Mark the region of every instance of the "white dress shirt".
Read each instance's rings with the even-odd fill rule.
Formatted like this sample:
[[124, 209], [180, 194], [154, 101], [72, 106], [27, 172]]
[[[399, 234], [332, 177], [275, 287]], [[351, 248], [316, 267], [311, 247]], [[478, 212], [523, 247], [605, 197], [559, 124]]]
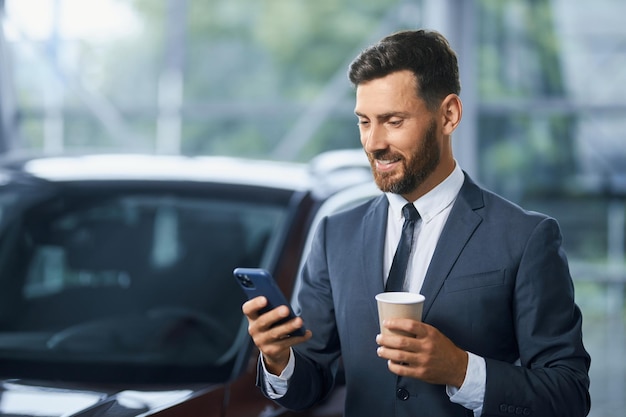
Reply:
[[[405, 287], [410, 292], [419, 293], [425, 277], [438, 241], [453, 205], [464, 181], [464, 175], [457, 163], [453, 172], [441, 183], [432, 190], [413, 203], [421, 218], [415, 226], [412, 249], [407, 267]], [[465, 379], [460, 389], [450, 386], [446, 387], [450, 400], [474, 411], [474, 416], [479, 417], [482, 411], [485, 390], [486, 372], [485, 362], [483, 358], [468, 352], [469, 360]], [[389, 204], [384, 252], [384, 270], [389, 272], [398, 243], [400, 239], [403, 222], [402, 207], [408, 202], [398, 194], [386, 193]], [[295, 363], [294, 356], [290, 354], [290, 359], [287, 367], [279, 377], [267, 372], [263, 363], [267, 391], [271, 398], [279, 398], [286, 392], [289, 379], [293, 373]]]

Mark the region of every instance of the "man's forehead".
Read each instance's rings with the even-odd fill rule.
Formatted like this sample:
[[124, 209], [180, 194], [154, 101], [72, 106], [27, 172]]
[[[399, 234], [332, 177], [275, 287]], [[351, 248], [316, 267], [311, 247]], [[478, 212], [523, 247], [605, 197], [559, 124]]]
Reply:
[[415, 84], [412, 80], [412, 73], [408, 72], [409, 77], [405, 74], [393, 73], [388, 76], [372, 80], [357, 86], [354, 112], [358, 115], [367, 115], [371, 117], [394, 113], [404, 113], [414, 111], [425, 106], [424, 102], [418, 95], [416, 89]]

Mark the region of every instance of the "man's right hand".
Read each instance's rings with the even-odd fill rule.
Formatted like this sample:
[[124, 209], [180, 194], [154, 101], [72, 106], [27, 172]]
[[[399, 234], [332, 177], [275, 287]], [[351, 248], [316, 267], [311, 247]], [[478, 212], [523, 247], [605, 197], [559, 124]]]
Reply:
[[242, 310], [249, 322], [248, 331], [255, 344], [263, 356], [266, 368], [271, 373], [275, 375], [280, 375], [287, 365], [290, 353], [290, 348], [311, 338], [312, 332], [308, 329], [303, 337], [290, 336], [290, 333], [302, 327], [303, 323], [302, 319], [298, 317], [279, 325], [274, 324], [290, 315], [288, 306], [279, 306], [263, 314], [259, 314], [259, 311], [268, 305], [265, 297], [261, 296], [251, 299], [243, 304]]

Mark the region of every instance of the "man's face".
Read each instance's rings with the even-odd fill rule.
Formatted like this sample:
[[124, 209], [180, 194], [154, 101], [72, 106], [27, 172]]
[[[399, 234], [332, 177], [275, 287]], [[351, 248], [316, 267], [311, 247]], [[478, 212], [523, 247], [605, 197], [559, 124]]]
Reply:
[[438, 136], [435, 114], [427, 109], [425, 102], [416, 95], [416, 80], [410, 71], [399, 71], [384, 77], [360, 84], [357, 88], [355, 113], [358, 117], [361, 142], [370, 162], [376, 183], [381, 190], [402, 195], [412, 200], [426, 191], [419, 189], [427, 187], [424, 183], [439, 166], [441, 154], [441, 146]]

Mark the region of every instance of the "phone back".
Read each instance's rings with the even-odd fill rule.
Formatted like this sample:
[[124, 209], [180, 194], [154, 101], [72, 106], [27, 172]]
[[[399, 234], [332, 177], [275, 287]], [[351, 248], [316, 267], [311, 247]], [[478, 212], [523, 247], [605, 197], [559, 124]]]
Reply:
[[[263, 296], [268, 300], [268, 305], [264, 308], [260, 310], [261, 315], [281, 305], [285, 305], [289, 307], [290, 313], [289, 317], [279, 321], [275, 325], [283, 323], [291, 319], [296, 317], [296, 316], [290, 304], [281, 291], [274, 279], [268, 271], [260, 268], [236, 268], [233, 272], [233, 274], [249, 300], [258, 296]], [[293, 333], [295, 335], [304, 335], [304, 327]]]

